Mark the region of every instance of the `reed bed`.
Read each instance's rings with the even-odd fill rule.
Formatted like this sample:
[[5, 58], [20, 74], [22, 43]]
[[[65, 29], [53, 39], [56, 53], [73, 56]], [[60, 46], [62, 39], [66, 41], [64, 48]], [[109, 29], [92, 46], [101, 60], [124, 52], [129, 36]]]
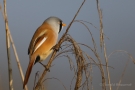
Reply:
[[[100, 9], [100, 5], [99, 0], [96, 0], [97, 4], [97, 10], [99, 17], [100, 30], [91, 23], [83, 20], [76, 20], [76, 16], [78, 15], [86, 0], [83, 0], [83, 1], [75, 15], [68, 26], [65, 32], [60, 39], [57, 44], [56, 47], [59, 51], [60, 52], [55, 51], [55, 49], [51, 56], [51, 57], [48, 62], [45, 69], [44, 70], [40, 76], [38, 72], [35, 75], [35, 79], [34, 83], [33, 90], [45, 90], [45, 87], [43, 83], [47, 80], [54, 79], [58, 81], [62, 85], [65, 90], [68, 90], [62, 82], [57, 78], [53, 77], [44, 79], [45, 75], [49, 72], [48, 71], [51, 67], [52, 63], [56, 58], [63, 57], [67, 58], [69, 60], [70, 68], [74, 70], [74, 74], [71, 84], [73, 83], [73, 80], [75, 80], [74, 87], [73, 89], [76, 90], [94, 90], [93, 83], [92, 73], [93, 71], [93, 65], [98, 67], [100, 71], [101, 75], [102, 83], [102, 90], [112, 90], [111, 83], [110, 73], [109, 68], [114, 68], [108, 65], [108, 60], [111, 55], [118, 52], [122, 52], [127, 54], [135, 65], [135, 60], [132, 56], [131, 54], [126, 51], [121, 50], [117, 50], [113, 52], [108, 56], [107, 55], [106, 46], [104, 38], [108, 38], [104, 33], [103, 27], [102, 16], [102, 10]], [[10, 58], [10, 49], [10, 44], [12, 45], [16, 59], [17, 65], [20, 72], [20, 75], [22, 79], [22, 85], [23, 83], [24, 78], [23, 74], [21, 64], [20, 64], [16, 49], [8, 26], [8, 20], [6, 10], [6, 0], [2, 0], [4, 1], [4, 13], [1, 6], [0, 7], [1, 12], [2, 12], [5, 23], [6, 38], [7, 52], [7, 56], [9, 68], [9, 88], [10, 90], [14, 90], [13, 86], [12, 71], [11, 63]], [[80, 43], [78, 42], [68, 33], [72, 24], [76, 22], [79, 23], [80, 23], [84, 26], [89, 33], [90, 36], [92, 41], [93, 47], [85, 44], [86, 43]], [[104, 56], [104, 63], [99, 54], [100, 52], [98, 52], [96, 43], [93, 36], [91, 31], [90, 30], [88, 25], [86, 25], [86, 23], [92, 26], [98, 30], [99, 30], [100, 34], [99, 33], [100, 39], [100, 47], [101, 51], [104, 51], [100, 54], [103, 54]], [[85, 52], [81, 47], [82, 46], [88, 48], [94, 55], [96, 59], [96, 60], [92, 58], [92, 56]], [[119, 81], [119, 85], [121, 83], [127, 67], [129, 60], [128, 61], [126, 64], [120, 79]], [[73, 60], [71, 59], [71, 55], [73, 56], [76, 63], [73, 63]], [[109, 88], [106, 87], [106, 84], [109, 84]], [[28, 88], [26, 85], [25, 90], [28, 90]], [[72, 90], [72, 88], [70, 85], [70, 90]], [[119, 90], [119, 86], [118, 85], [117, 90]]]

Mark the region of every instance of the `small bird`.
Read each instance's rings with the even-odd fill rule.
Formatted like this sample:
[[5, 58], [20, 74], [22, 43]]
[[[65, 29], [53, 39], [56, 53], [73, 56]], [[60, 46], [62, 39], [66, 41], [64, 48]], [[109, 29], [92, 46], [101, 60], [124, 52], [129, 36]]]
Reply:
[[24, 82], [23, 84], [23, 88], [24, 88], [28, 81], [32, 68], [35, 63], [40, 62], [46, 59], [48, 56], [53, 50], [52, 48], [56, 45], [58, 37], [58, 35], [64, 26], [65, 26], [67, 25], [63, 23], [62, 20], [57, 17], [51, 17], [47, 18], [39, 28], [38, 27], [34, 34], [29, 45], [28, 51], [29, 59], [30, 59], [27, 70], [25, 76]]

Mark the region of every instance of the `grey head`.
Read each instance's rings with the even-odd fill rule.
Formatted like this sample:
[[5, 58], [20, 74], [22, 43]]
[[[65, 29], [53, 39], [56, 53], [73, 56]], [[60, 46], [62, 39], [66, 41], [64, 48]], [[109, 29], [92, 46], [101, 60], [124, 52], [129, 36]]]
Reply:
[[63, 25], [62, 27], [62, 20], [57, 17], [52, 16], [52, 17], [47, 18], [43, 23], [45, 23], [45, 22], [51, 25], [53, 29], [56, 33], [59, 33], [62, 29]]

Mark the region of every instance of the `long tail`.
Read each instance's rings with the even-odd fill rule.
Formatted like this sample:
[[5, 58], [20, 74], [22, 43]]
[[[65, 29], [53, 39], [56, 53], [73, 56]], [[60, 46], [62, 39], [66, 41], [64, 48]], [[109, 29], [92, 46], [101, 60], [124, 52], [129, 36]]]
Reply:
[[32, 68], [34, 64], [35, 60], [31, 58], [30, 63], [29, 61], [28, 67], [26, 72], [24, 81], [23, 86], [23, 90], [24, 88], [27, 83], [32, 70]]

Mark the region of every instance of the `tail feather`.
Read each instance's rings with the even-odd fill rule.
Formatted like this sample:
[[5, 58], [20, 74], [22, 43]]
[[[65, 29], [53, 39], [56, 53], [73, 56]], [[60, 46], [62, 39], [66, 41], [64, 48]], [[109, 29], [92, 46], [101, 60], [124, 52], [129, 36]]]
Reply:
[[32, 70], [32, 68], [34, 64], [35, 60], [30, 60], [29, 64], [28, 65], [27, 71], [26, 72], [24, 81], [23, 86], [23, 90], [24, 88], [27, 83]]

